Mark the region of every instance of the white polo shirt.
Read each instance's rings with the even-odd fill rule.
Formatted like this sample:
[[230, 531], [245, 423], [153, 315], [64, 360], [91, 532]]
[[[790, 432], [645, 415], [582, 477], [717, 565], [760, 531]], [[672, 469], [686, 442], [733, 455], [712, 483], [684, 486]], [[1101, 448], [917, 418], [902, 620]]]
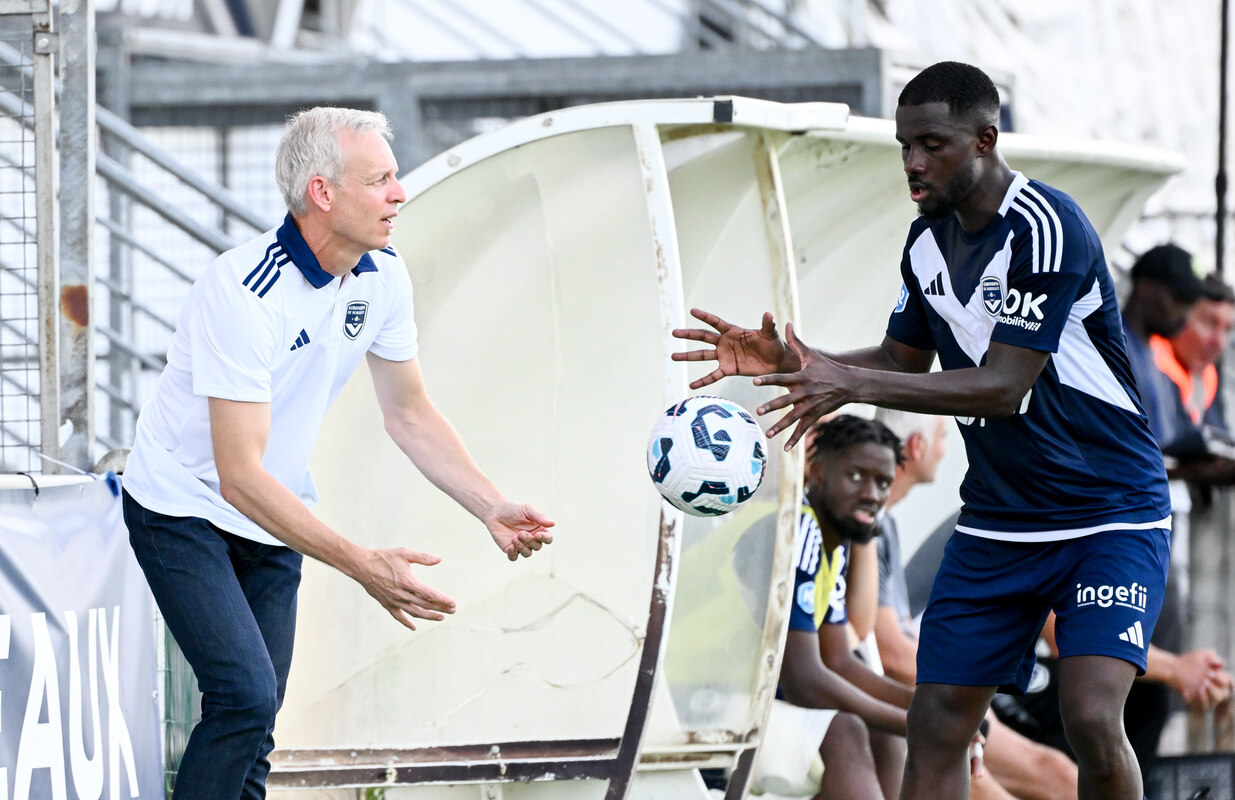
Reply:
[[408, 361], [418, 353], [411, 284], [405, 264], [392, 247], [368, 253], [340, 280], [322, 269], [289, 215], [282, 225], [221, 255], [193, 286], [184, 307], [154, 395], [139, 415], [134, 446], [122, 477], [125, 488], [145, 508], [171, 516], [204, 518], [225, 530], [262, 543], [282, 544], [222, 499], [214, 461], [207, 398], [270, 403], [271, 429], [263, 460], [264, 468], [310, 506], [318, 496], [308, 466], [324, 415], [367, 351], [391, 361]]

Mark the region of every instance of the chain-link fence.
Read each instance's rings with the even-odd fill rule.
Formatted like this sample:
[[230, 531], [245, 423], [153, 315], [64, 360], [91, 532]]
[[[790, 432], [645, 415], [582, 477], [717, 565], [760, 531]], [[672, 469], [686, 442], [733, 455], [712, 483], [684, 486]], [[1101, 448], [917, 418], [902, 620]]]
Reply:
[[39, 394], [38, 319], [37, 186], [33, 78], [33, 27], [29, 16], [0, 16], [0, 45], [7, 45], [16, 54], [15, 63], [0, 65], [0, 472], [39, 472], [40, 421]]

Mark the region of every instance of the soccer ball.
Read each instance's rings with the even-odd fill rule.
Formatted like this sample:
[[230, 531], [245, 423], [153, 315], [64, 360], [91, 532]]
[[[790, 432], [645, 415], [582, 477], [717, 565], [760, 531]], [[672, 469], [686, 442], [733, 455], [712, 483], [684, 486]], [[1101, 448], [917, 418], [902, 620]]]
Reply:
[[713, 516], [728, 513], [750, 498], [761, 484], [767, 466], [763, 431], [752, 415], [741, 406], [722, 397], [695, 396], [671, 406], [653, 426], [647, 449], [648, 470], [655, 486], [666, 500], [686, 513], [698, 516]]

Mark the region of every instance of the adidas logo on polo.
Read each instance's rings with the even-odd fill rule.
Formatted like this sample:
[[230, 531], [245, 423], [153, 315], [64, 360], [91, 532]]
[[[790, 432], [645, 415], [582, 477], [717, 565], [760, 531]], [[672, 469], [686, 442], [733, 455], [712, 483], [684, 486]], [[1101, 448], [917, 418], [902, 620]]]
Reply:
[[1143, 632], [1140, 621], [1138, 620], [1124, 632], [1119, 634], [1120, 639], [1135, 645], [1144, 650], [1145, 644], [1143, 636]]
[[289, 351], [294, 351], [310, 343], [310, 339], [306, 331], [303, 328]]
[[941, 271], [923, 292], [924, 295], [944, 296], [946, 293], [944, 286], [943, 274]]

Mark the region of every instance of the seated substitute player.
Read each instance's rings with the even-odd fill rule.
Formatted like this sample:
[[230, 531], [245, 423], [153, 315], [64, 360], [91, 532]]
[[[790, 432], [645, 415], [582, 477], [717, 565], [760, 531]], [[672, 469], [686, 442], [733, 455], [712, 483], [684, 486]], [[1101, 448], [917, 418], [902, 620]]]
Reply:
[[276, 178], [289, 212], [283, 224], [221, 255], [196, 283], [186, 303], [154, 396], [142, 411], [124, 477], [124, 514], [135, 554], [169, 628], [193, 669], [203, 693], [202, 717], [189, 738], [174, 788], [174, 800], [253, 800], [264, 797], [274, 725], [290, 669], [302, 553], [318, 559], [356, 580], [398, 622], [414, 630], [413, 618], [439, 620], [456, 608], [453, 601], [417, 580], [411, 566], [436, 564], [438, 557], [406, 548], [372, 549], [353, 543], [323, 524], [306, 507], [317, 499], [308, 465], [322, 417], [362, 358], [367, 359], [387, 433], [426, 477], [484, 523], [496, 544], [512, 561], [549, 543], [551, 521], [534, 508], [509, 502], [475, 464], [452, 426], [429, 400], [419, 367], [410, 278], [402, 258], [389, 246], [393, 220], [406, 196], [397, 180], [387, 118], [376, 112], [317, 107], [289, 119], [276, 154]]
[[883, 425], [851, 415], [842, 415], [815, 426], [807, 457], [805, 485], [797, 536], [796, 576], [779, 686], [780, 698], [799, 707], [834, 710], [832, 714], [818, 714], [819, 751], [825, 765], [820, 798], [883, 798], [896, 800], [904, 761], [905, 712], [913, 691], [874, 673], [851, 654], [846, 633], [845, 572], [851, 542], [869, 542], [875, 533], [875, 518], [883, 506], [895, 474], [900, 442]]
[[[675, 331], [676, 337], [704, 342], [708, 349], [673, 354], [676, 360], [719, 362], [714, 370], [691, 384], [698, 389], [729, 375], [755, 376], [755, 384], [783, 386], [788, 392], [756, 409], [760, 414], [789, 409], [767, 432], [773, 437], [797, 423], [784, 446], [794, 446], [816, 419], [850, 402], [958, 417], [970, 467], [961, 488], [963, 509], [933, 587], [919, 638], [918, 683], [908, 717], [908, 754], [903, 793], [914, 800], [964, 797], [968, 790], [967, 748], [999, 686], [1027, 687], [1039, 630], [1051, 608], [1058, 614], [1062, 718], [1078, 762], [1080, 799], [1143, 800], [1142, 780], [1121, 722], [1130, 683], [1146, 666], [1145, 649], [1158, 615], [1167, 571], [1170, 506], [1162, 455], [1151, 435], [1128, 368], [1115, 293], [1098, 236], [1076, 203], [1065, 194], [1010, 169], [998, 150], [999, 93], [987, 75], [973, 66], [943, 61], [922, 71], [906, 85], [897, 102], [896, 129], [911, 198], [922, 214], [912, 223], [901, 263], [902, 290], [881, 345], [837, 354], [809, 349], [788, 325], [782, 340], [769, 312], [758, 329], [742, 329], [700, 309], [691, 312], [710, 328]], [[1117, 593], [1122, 601], [1105, 606], [1076, 600], [1098, 591]], [[937, 355], [943, 370], [930, 371]]]

